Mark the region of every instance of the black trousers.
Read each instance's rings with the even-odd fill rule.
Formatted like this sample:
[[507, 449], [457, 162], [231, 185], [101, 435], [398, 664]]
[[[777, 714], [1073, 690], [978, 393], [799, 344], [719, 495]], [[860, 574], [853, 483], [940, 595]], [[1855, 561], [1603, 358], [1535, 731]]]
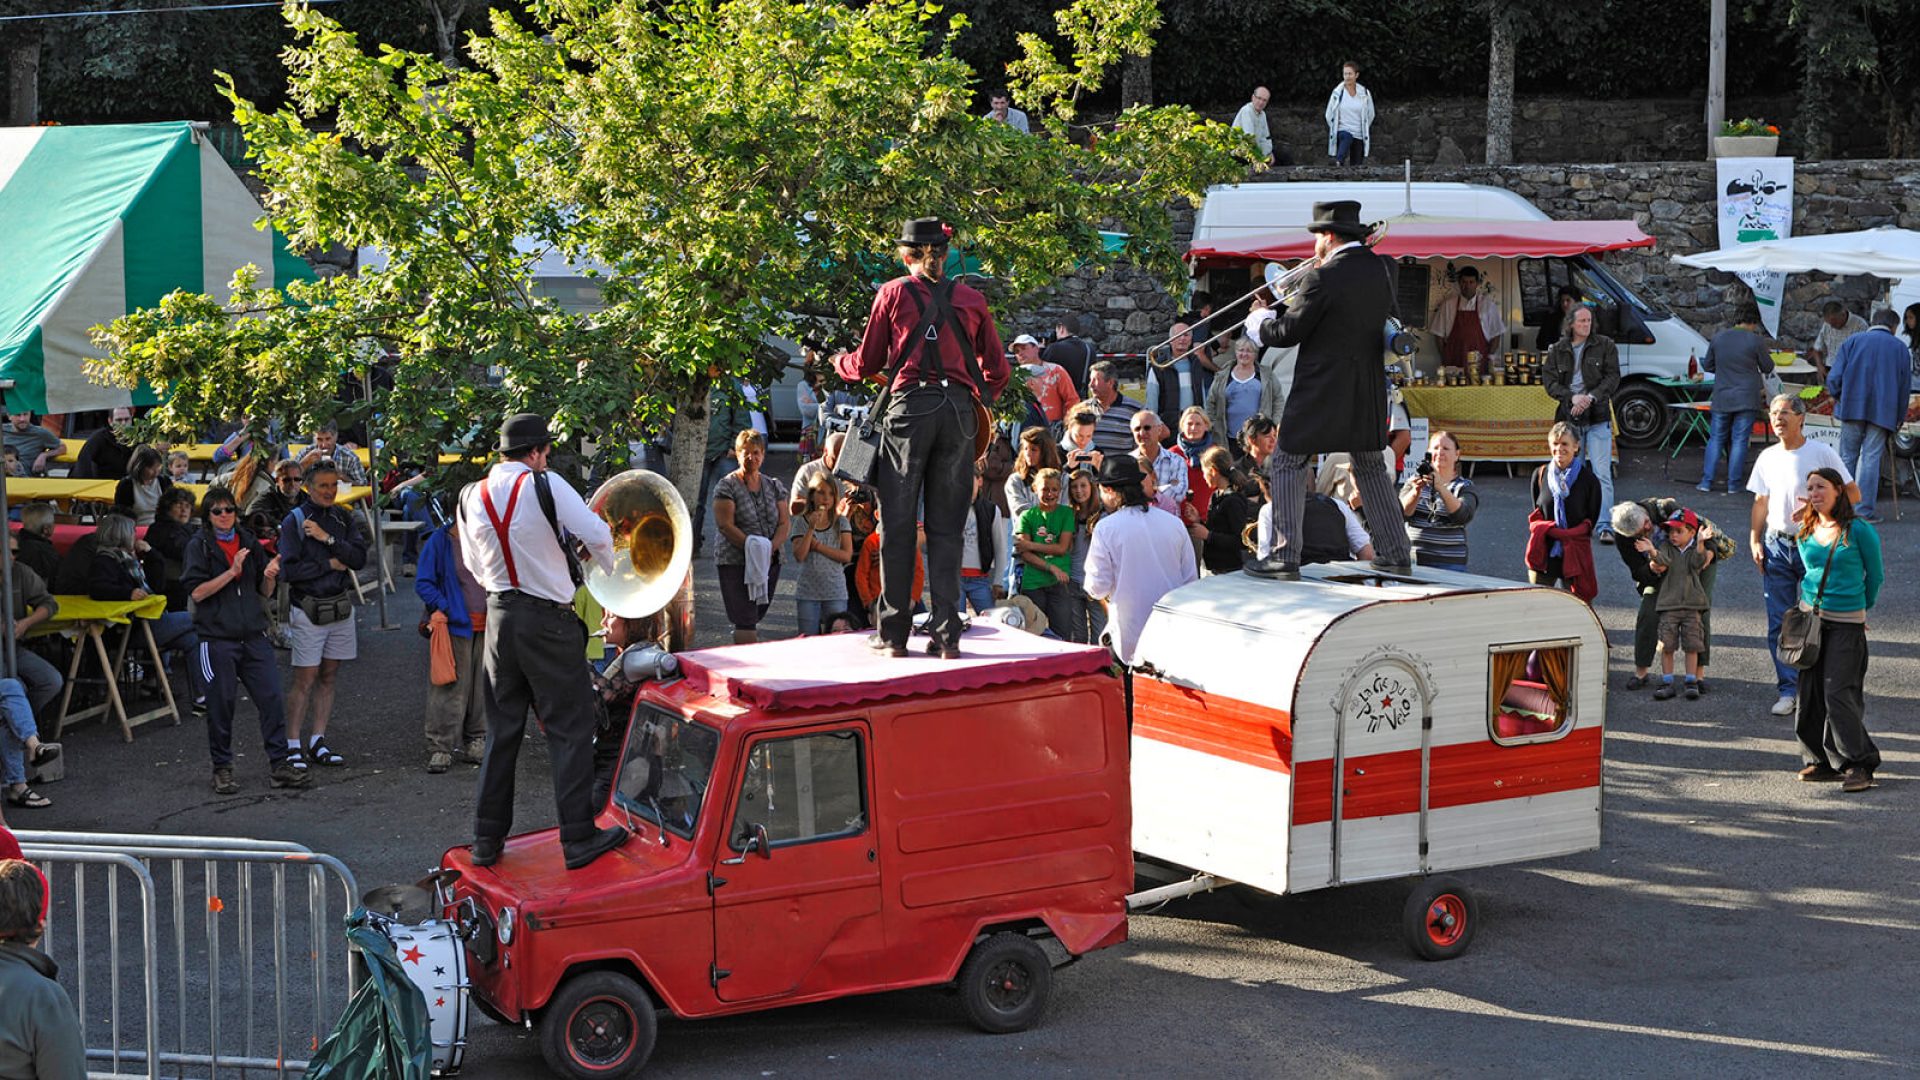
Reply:
[[943, 640], [956, 641], [961, 628], [959, 600], [964, 522], [970, 508], [976, 418], [969, 389], [957, 384], [919, 386], [893, 394], [882, 422], [882, 443], [875, 480], [882, 515], [881, 576], [878, 634], [887, 641], [903, 645], [910, 635], [912, 610], [918, 598], [912, 595], [917, 537], [915, 519], [923, 520], [926, 534], [926, 581], [931, 600], [929, 630]]
[[475, 828], [476, 839], [502, 839], [512, 830], [516, 766], [530, 707], [537, 712], [550, 748], [552, 781], [562, 843], [586, 839], [595, 832], [593, 737], [597, 719], [588, 664], [585, 659], [586, 628], [570, 607], [519, 593], [488, 594], [484, 666], [487, 721], [486, 750], [480, 772]]
[[1821, 649], [1815, 668], [1800, 672], [1795, 728], [1804, 764], [1825, 764], [1840, 771], [1857, 765], [1875, 771], [1880, 765], [1880, 753], [1864, 725], [1864, 685], [1869, 657], [1865, 625], [1856, 623], [1821, 620]]
[[207, 719], [210, 756], [214, 767], [229, 767], [233, 764], [232, 737], [238, 687], [244, 685], [258, 712], [263, 743], [270, 763], [277, 765], [288, 756], [282, 692], [277, 663], [272, 646], [262, 632], [239, 640], [202, 638], [192, 660], [198, 665], [207, 690]]

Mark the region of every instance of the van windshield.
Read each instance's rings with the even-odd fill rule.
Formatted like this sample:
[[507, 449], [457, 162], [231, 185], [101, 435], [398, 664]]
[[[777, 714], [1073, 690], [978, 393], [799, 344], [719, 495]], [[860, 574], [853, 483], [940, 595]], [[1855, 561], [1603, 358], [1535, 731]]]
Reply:
[[625, 756], [612, 798], [616, 807], [629, 815], [649, 820], [686, 839], [692, 836], [707, 791], [720, 740], [718, 731], [644, 704], [634, 716]]

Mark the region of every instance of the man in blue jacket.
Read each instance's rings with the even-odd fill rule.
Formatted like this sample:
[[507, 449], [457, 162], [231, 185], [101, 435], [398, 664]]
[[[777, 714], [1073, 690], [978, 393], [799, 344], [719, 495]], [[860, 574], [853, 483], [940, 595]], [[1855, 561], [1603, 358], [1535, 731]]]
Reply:
[[1836, 402], [1834, 415], [1842, 424], [1840, 454], [1857, 483], [1861, 495], [1854, 509], [1863, 520], [1876, 523], [1881, 520], [1875, 510], [1881, 463], [1888, 441], [1906, 417], [1911, 374], [1909, 349], [1894, 334], [1900, 319], [1890, 308], [1875, 312], [1868, 332], [1854, 334], [1839, 346], [1827, 373], [1827, 389]]
[[[333, 704], [335, 680], [340, 663], [357, 658], [357, 633], [352, 591], [354, 574], [367, 565], [368, 543], [355, 515], [335, 502], [341, 480], [333, 462], [320, 459], [310, 466], [306, 477], [308, 501], [291, 512], [281, 524], [277, 550], [281, 560], [281, 577], [290, 585], [292, 604], [288, 620], [292, 639], [292, 682], [287, 701], [289, 759], [295, 769], [305, 769], [308, 761], [328, 766], [342, 766], [346, 760], [327, 745], [325, 735]], [[304, 745], [300, 739], [311, 703], [310, 735]]]

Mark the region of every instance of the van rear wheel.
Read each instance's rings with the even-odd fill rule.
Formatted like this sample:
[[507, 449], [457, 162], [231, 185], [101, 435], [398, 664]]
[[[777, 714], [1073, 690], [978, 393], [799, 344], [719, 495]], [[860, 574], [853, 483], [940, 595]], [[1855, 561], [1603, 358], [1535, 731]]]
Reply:
[[540, 1045], [547, 1064], [554, 1074], [576, 1080], [626, 1080], [639, 1075], [654, 1047], [657, 1034], [655, 1007], [646, 992], [633, 980], [616, 972], [595, 970], [568, 980], [554, 997], [540, 1022]]
[[1612, 408], [1617, 424], [1616, 437], [1622, 448], [1646, 450], [1660, 446], [1666, 438], [1672, 421], [1672, 410], [1668, 409], [1669, 398], [1660, 388], [1648, 382], [1636, 380], [1621, 387], [1613, 398]]
[[1477, 899], [1453, 877], [1435, 877], [1417, 881], [1403, 908], [1402, 928], [1405, 938], [1415, 953], [1424, 959], [1435, 961], [1451, 959], [1465, 952], [1477, 928], [1478, 916]]
[[1044, 1010], [1051, 987], [1052, 965], [1045, 951], [1027, 935], [1003, 931], [978, 942], [961, 968], [958, 985], [968, 1019], [983, 1031], [994, 1034], [1020, 1032], [1032, 1026]]

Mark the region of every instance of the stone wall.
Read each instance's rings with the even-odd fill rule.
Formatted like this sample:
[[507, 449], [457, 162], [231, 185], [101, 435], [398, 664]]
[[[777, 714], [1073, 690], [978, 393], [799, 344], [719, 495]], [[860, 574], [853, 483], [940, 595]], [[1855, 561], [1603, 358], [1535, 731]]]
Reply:
[[[1707, 337], [1729, 325], [1729, 299], [1745, 290], [1729, 275], [1677, 266], [1670, 256], [1717, 248], [1713, 163], [1684, 161], [1648, 164], [1415, 167], [1414, 180], [1486, 184], [1512, 190], [1557, 219], [1633, 219], [1659, 243], [1649, 252], [1616, 252], [1605, 257], [1612, 273], [1648, 300], [1666, 306]], [[1796, 162], [1793, 229], [1796, 235], [1822, 234], [1888, 225], [1920, 229], [1920, 160]], [[1015, 319], [1003, 336], [1047, 326], [1062, 315], [1093, 315], [1098, 325], [1092, 335], [1104, 353], [1137, 353], [1162, 339], [1177, 310], [1176, 302], [1146, 275], [1128, 266], [1100, 276], [1086, 270], [1074, 275]], [[1833, 296], [1865, 316], [1887, 283], [1871, 277], [1831, 278], [1820, 273], [1789, 276], [1781, 336], [1796, 345], [1809, 341], [1817, 326], [1819, 303]], [[1261, 174], [1257, 181], [1400, 180], [1402, 169], [1382, 167], [1343, 171], [1326, 168], [1280, 169]], [[1191, 235], [1193, 211], [1182, 206], [1177, 229], [1183, 240]]]

